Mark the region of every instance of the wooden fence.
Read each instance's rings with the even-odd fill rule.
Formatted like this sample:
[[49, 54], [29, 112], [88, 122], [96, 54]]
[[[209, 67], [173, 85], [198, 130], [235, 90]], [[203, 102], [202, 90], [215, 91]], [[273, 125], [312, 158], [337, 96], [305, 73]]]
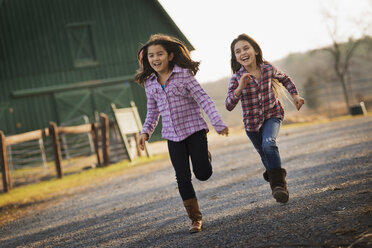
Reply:
[[[58, 127], [55, 122], [50, 122], [49, 127], [41, 130], [37, 130], [6, 137], [3, 131], [0, 130], [0, 157], [3, 186], [4, 193], [12, 189], [12, 184], [9, 169], [7, 149], [7, 146], [38, 139], [50, 136], [52, 139], [54, 158], [57, 175], [58, 178], [63, 178], [61, 148], [59, 140], [59, 134], [73, 134], [88, 133], [90, 132], [93, 138], [94, 147], [97, 158], [97, 162], [98, 166], [106, 166], [110, 164], [109, 143], [109, 119], [107, 115], [102, 113], [100, 116], [100, 122], [98, 123], [86, 124], [74, 126], [64, 126]], [[99, 138], [101, 136], [102, 149], [99, 149]], [[99, 128], [101, 131], [101, 135], [99, 136]]]

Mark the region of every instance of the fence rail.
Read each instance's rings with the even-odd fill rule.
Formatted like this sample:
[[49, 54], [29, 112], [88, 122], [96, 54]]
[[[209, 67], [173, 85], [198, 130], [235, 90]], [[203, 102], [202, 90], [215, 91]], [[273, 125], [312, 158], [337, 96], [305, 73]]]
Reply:
[[[62, 126], [58, 127], [56, 123], [52, 122], [50, 123], [49, 128], [27, 132], [26, 133], [9, 136], [5, 136], [4, 132], [0, 130], [0, 157], [3, 186], [4, 193], [12, 189], [12, 183], [9, 170], [9, 159], [13, 161], [12, 156], [17, 154], [19, 152], [14, 151], [9, 154], [8, 149], [12, 146], [32, 141], [38, 141], [38, 142], [44, 151], [43, 137], [51, 137], [53, 149], [54, 159], [58, 179], [59, 178], [63, 178], [62, 159], [62, 154], [60, 138], [63, 135], [75, 135], [87, 133], [91, 135], [94, 149], [97, 159], [98, 166], [105, 166], [109, 165], [109, 152], [110, 148], [109, 139], [109, 120], [107, 114], [100, 114], [100, 123], [93, 123], [71, 126]], [[100, 150], [99, 141], [99, 137], [101, 137], [102, 151]], [[30, 151], [29, 154], [35, 154], [35, 151]], [[101, 136], [98, 135], [100, 130]], [[44, 156], [43, 160], [47, 160]]]

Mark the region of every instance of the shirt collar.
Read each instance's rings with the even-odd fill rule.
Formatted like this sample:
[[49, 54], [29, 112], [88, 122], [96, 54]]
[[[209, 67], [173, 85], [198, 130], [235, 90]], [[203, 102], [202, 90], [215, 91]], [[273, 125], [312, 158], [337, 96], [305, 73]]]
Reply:
[[243, 67], [245, 66], [241, 66], [241, 67], [238, 71], [239, 74], [241, 75], [246, 72], [247, 72], [245, 68]]
[[[174, 65], [173, 70], [172, 68], [171, 76], [173, 73], [177, 73], [182, 72], [182, 68], [177, 65]], [[149, 78], [149, 80], [153, 81], [153, 80], [157, 79], [157, 76], [155, 72], [151, 74]]]
[[[262, 64], [260, 65], [261, 73], [265, 71], [268, 67], [268, 64]], [[241, 66], [241, 67], [238, 71], [239, 75], [241, 75], [247, 72], [245, 68], [243, 67], [245, 66]]]

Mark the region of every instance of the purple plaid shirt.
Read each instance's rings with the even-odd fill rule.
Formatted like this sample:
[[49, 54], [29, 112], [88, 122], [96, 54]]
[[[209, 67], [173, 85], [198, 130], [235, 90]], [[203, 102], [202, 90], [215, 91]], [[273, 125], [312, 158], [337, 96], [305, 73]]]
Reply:
[[214, 103], [202, 88], [188, 69], [185, 69], [175, 65], [170, 75], [165, 84], [164, 91], [158, 81], [155, 73], [150, 76], [146, 82], [145, 89], [147, 97], [147, 114], [145, 122], [143, 126], [142, 133], [146, 133], [151, 136], [158, 122], [160, 113], [162, 116], [162, 138], [177, 142], [185, 139], [194, 133], [203, 129], [209, 131], [206, 121], [203, 119], [200, 106], [208, 116], [213, 126], [217, 132], [222, 131], [226, 126], [221, 119], [220, 115], [215, 107]]
[[290, 94], [298, 94], [296, 87], [292, 80], [286, 75], [270, 64], [261, 64], [261, 76], [260, 80], [253, 77], [251, 81], [247, 84], [247, 87], [242, 90], [242, 94], [238, 97], [235, 96], [235, 89], [239, 86], [239, 81], [242, 75], [247, 72], [243, 66], [231, 78], [228, 90], [228, 94], [225, 102], [226, 108], [230, 111], [234, 109], [237, 103], [241, 100], [244, 126], [247, 131], [259, 131], [265, 120], [274, 117], [284, 119], [284, 110], [279, 100], [275, 96], [271, 81], [273, 78], [276, 79], [283, 84]]

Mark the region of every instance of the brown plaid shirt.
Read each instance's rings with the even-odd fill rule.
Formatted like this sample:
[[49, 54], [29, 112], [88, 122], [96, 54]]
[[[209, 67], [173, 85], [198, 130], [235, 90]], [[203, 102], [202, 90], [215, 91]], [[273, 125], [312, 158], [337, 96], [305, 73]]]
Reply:
[[235, 96], [235, 89], [239, 86], [239, 81], [242, 75], [247, 72], [243, 66], [231, 78], [228, 90], [228, 94], [225, 102], [226, 108], [230, 111], [234, 109], [237, 103], [241, 100], [244, 126], [247, 131], [259, 131], [265, 120], [274, 117], [284, 119], [284, 110], [279, 100], [275, 96], [272, 86], [272, 79], [276, 79], [283, 84], [290, 94], [298, 94], [297, 90], [295, 85], [288, 75], [281, 72], [276, 68], [270, 64], [261, 64], [261, 78], [257, 79], [252, 76], [252, 79], [243, 90], [241, 95], [238, 97]]

